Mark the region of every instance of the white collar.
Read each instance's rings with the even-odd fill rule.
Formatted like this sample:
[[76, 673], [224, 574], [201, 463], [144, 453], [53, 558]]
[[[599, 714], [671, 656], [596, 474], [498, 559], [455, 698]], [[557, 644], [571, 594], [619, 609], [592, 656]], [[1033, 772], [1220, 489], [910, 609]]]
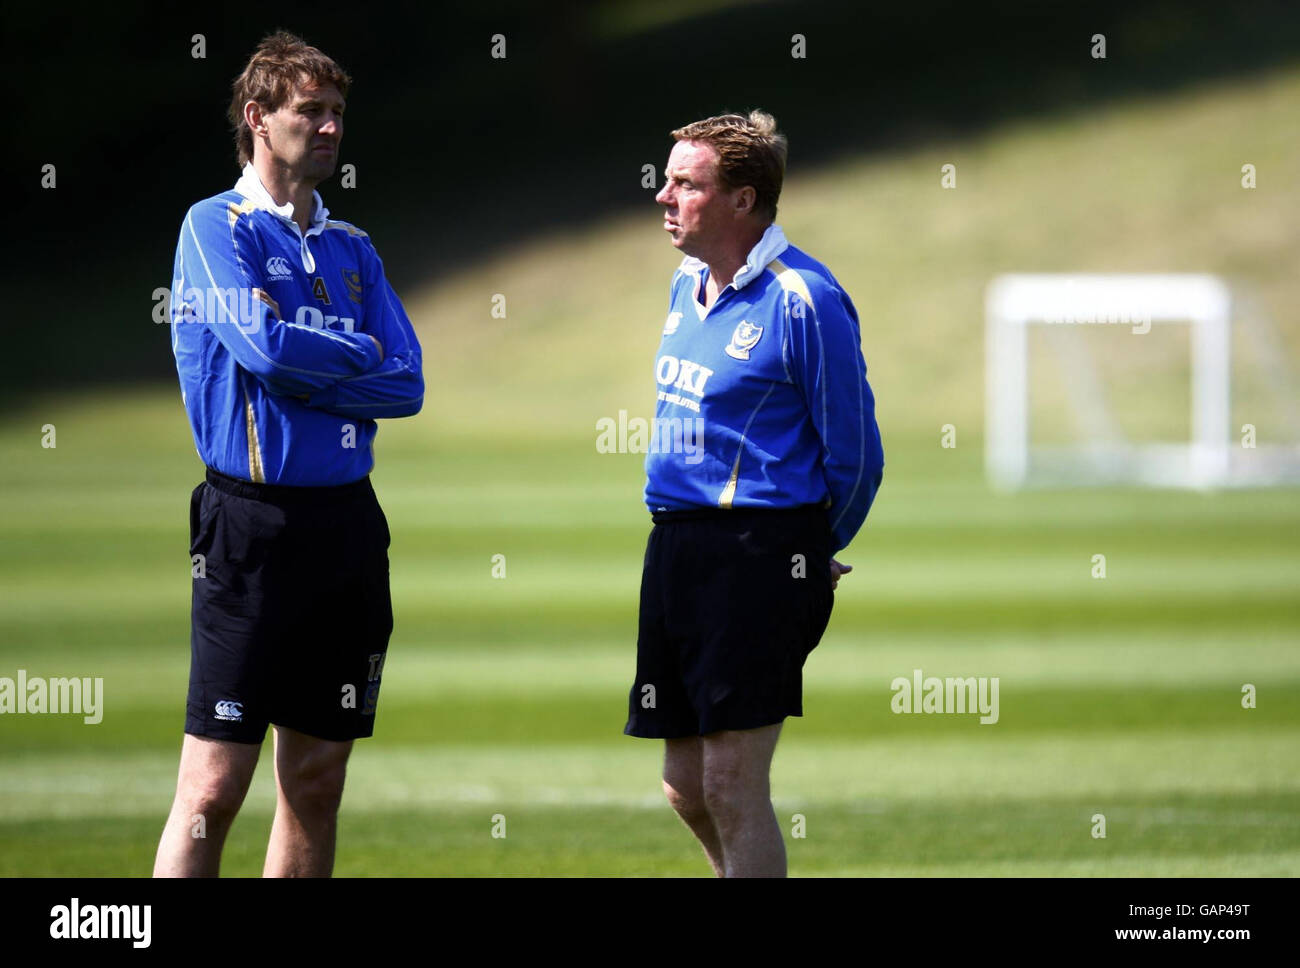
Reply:
[[[261, 181], [252, 163], [247, 162], [235, 186], [235, 190], [258, 207], [269, 211], [284, 219], [292, 221], [294, 216], [294, 207], [291, 201], [282, 206], [277, 205]], [[314, 234], [321, 231], [329, 214], [329, 210], [325, 208], [319, 192], [313, 190], [313, 205], [309, 225], [308, 234]]]
[[[758, 242], [749, 253], [745, 262], [736, 273], [730, 284], [738, 291], [760, 275], [769, 263], [780, 256], [789, 245], [781, 227], [774, 223], [767, 228]], [[706, 265], [703, 261], [687, 255], [682, 262], [681, 269], [690, 272], [697, 272]]]

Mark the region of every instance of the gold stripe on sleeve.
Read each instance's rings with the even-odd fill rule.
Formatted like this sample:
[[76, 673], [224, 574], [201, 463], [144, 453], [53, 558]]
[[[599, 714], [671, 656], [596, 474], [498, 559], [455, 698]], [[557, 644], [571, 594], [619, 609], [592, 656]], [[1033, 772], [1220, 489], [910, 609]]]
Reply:
[[227, 204], [227, 212], [230, 225], [233, 226], [241, 215], [248, 214], [256, 210], [256, 204], [250, 200], [246, 200], [238, 204], [231, 202]]
[[779, 259], [775, 259], [767, 266], [772, 270], [783, 289], [788, 292], [793, 292], [799, 295], [809, 307], [816, 311], [810, 292], [801, 275], [796, 271], [788, 267]]
[[246, 431], [248, 443], [248, 451], [250, 479], [257, 484], [265, 481], [264, 470], [254, 413], [247, 391], [245, 391], [246, 411]]
[[742, 439], [741, 448], [737, 455], [730, 478], [724, 488], [719, 499], [719, 507], [725, 509], [731, 509], [737, 487], [739, 466], [741, 455], [743, 452], [743, 441]]

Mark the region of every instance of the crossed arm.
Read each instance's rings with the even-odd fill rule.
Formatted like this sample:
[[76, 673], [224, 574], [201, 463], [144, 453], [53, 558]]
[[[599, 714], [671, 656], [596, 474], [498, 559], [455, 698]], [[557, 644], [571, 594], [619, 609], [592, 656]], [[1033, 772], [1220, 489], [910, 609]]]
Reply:
[[[413, 415], [422, 407], [424, 387], [420, 344], [408, 317], [384, 275], [381, 261], [371, 248], [365, 261], [360, 331], [350, 333], [317, 328], [283, 319], [278, 305], [262, 287], [261, 276], [243, 255], [260, 251], [247, 219], [229, 219], [224, 206], [200, 203], [188, 212], [181, 236], [181, 252], [188, 283], [216, 297], [207, 300], [216, 318], [204, 319], [238, 364], [273, 394], [296, 398], [306, 405], [347, 416], [368, 419]], [[239, 293], [252, 293], [252, 300], [239, 300]]]

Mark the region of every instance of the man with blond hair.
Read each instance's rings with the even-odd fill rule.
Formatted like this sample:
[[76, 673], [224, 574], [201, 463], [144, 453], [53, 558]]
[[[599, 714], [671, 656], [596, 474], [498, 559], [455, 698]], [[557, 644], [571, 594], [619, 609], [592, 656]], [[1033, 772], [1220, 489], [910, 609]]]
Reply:
[[263, 40], [234, 84], [230, 112], [242, 174], [233, 189], [193, 205], [183, 221], [173, 275], [171, 332], [182, 395], [206, 478], [190, 497], [190, 548], [193, 569], [190, 685], [177, 791], [158, 849], [154, 876], [216, 876], [227, 832], [245, 797], [268, 725], [274, 723], [277, 802], [264, 869], [265, 876], [329, 876], [333, 867], [338, 812], [352, 740], [371, 735], [392, 622], [387, 555], [389, 528], [369, 480], [378, 419], [418, 413], [424, 390], [420, 344], [366, 232], [330, 218], [315, 187], [336, 170], [349, 77], [334, 61], [296, 36], [279, 31]]
[[662, 783], [669, 802], [699, 840], [717, 876], [784, 876], [786, 851], [770, 798], [769, 770], [783, 719], [802, 714], [802, 666], [827, 627], [838, 579], [851, 569], [833, 558], [860, 530], [882, 481], [883, 455], [854, 304], [826, 267], [788, 243], [775, 221], [788, 145], [770, 114], [755, 111], [701, 120], [671, 132], [675, 140], [656, 201], [664, 207], [664, 228], [684, 258], [671, 279], [669, 311], [654, 369], [657, 385], [656, 426], [682, 419], [699, 428], [690, 454], [660, 441], [647, 454], [645, 500], [653, 518], [642, 578], [636, 677], [630, 693], [626, 734], [666, 740]]

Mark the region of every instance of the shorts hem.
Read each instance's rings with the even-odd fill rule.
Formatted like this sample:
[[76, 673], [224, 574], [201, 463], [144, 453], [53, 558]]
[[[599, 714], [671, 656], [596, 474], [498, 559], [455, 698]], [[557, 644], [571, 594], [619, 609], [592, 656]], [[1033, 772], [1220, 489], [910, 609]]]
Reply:
[[671, 739], [688, 738], [700, 734], [687, 731], [676, 731], [664, 729], [657, 729], [643, 726], [635, 727], [625, 726], [623, 730], [624, 735], [647, 739]]
[[371, 738], [373, 734], [373, 724], [368, 731], [353, 731], [347, 730], [331, 731], [312, 728], [286, 721], [279, 721], [272, 719], [269, 724], [290, 729], [312, 738], [334, 742], [346, 742], [360, 739]]
[[232, 735], [230, 730], [204, 726], [195, 728], [187, 724], [184, 731], [185, 734], [203, 738], [226, 742], [232, 742], [247, 745], [259, 746], [264, 742], [266, 731], [264, 727], [261, 736], [255, 739], [247, 738], [243, 736]]
[[801, 713], [784, 713], [777, 716], [771, 716], [759, 717], [754, 720], [741, 720], [739, 725], [712, 723], [708, 724], [708, 729], [702, 722], [700, 735], [705, 736], [726, 731], [741, 731], [757, 729], [782, 723], [791, 716], [801, 716]]
[[637, 738], [656, 739], [677, 739], [711, 735], [719, 732], [752, 730], [782, 723], [789, 717], [802, 717], [802, 712], [790, 712], [777, 715], [764, 716], [751, 720], [740, 720], [738, 725], [712, 722], [700, 725], [698, 731], [678, 730], [650, 725], [624, 725], [623, 734]]

